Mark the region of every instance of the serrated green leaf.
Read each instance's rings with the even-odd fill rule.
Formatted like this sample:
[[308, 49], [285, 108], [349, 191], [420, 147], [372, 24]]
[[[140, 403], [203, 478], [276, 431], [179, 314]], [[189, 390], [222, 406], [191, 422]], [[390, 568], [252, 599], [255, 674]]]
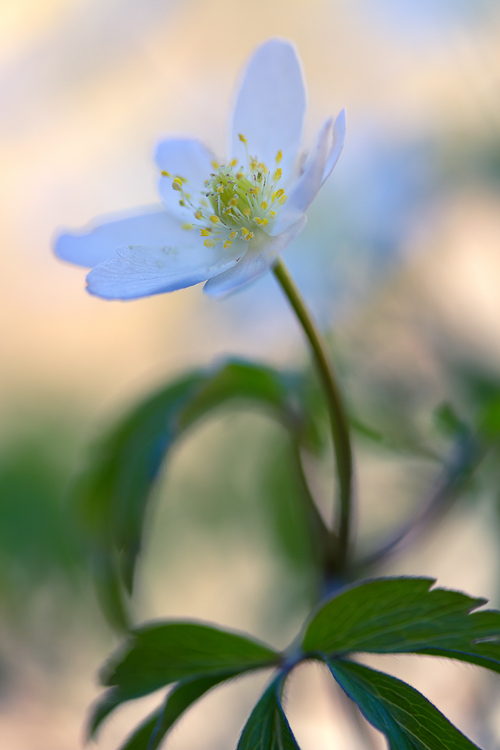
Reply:
[[193, 675], [213, 674], [230, 668], [239, 672], [275, 664], [280, 656], [267, 646], [240, 634], [193, 622], [169, 622], [146, 625], [134, 630], [127, 643], [114, 654], [102, 670], [101, 681], [105, 686], [116, 686], [135, 695], [142, 695], [166, 685]]
[[194, 678], [177, 684], [168, 694], [162, 706], [148, 716], [144, 721], [125, 741], [119, 750], [156, 750], [168, 732], [181, 715], [200, 698], [215, 686], [235, 676], [233, 671], [228, 673], [211, 677]]
[[123, 646], [116, 651], [104, 666], [100, 674], [102, 684], [110, 688], [95, 706], [89, 725], [91, 735], [95, 732], [104, 719], [121, 703], [147, 694], [177, 681], [209, 677], [218, 680], [253, 670], [275, 666], [279, 660], [279, 654], [264, 644], [240, 634], [197, 623], [187, 622], [167, 622], [150, 624], [134, 630]]
[[367, 720], [387, 737], [390, 750], [480, 750], [468, 739], [438, 711], [438, 709], [416, 690], [401, 680], [359, 664], [339, 659], [335, 660], [325, 658], [333, 676], [345, 692], [357, 705]]
[[292, 732], [282, 707], [279, 695], [279, 685], [282, 679], [281, 675], [277, 680], [275, 680], [264, 693], [252, 712], [243, 730], [236, 750], [300, 750]]
[[[483, 658], [481, 648], [491, 648], [496, 653], [491, 641], [478, 648], [477, 641], [498, 638], [500, 634], [500, 612], [492, 610], [469, 613], [486, 602], [484, 599], [474, 599], [460, 592], [438, 588], [430, 590], [434, 579], [401, 577], [376, 579], [355, 585], [345, 590], [325, 604], [313, 617], [306, 630], [303, 641], [303, 649], [307, 652], [320, 652], [339, 655], [352, 652], [396, 653], [429, 651], [440, 648], [440, 655], [467, 660], [467, 653]], [[487, 660], [485, 656], [480, 665], [487, 666]]]

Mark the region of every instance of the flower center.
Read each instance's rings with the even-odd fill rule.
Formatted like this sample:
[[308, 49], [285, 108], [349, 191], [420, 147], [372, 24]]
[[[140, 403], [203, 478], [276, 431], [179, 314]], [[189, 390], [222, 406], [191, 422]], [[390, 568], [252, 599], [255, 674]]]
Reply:
[[[213, 247], [222, 240], [224, 248], [230, 248], [233, 241], [239, 237], [246, 241], [252, 240], [259, 231], [264, 231], [267, 226], [274, 221], [277, 212], [287, 199], [284, 189], [277, 187], [283, 173], [280, 167], [282, 152], [278, 152], [272, 170], [249, 153], [246, 136], [240, 135], [240, 141], [245, 145], [247, 157], [246, 168], [235, 160], [226, 165], [212, 161], [213, 171], [206, 182], [199, 205], [193, 204], [191, 195], [185, 191], [186, 180], [179, 176], [173, 177], [172, 188], [180, 193], [179, 203], [192, 214], [193, 219], [182, 226], [185, 230], [199, 229], [201, 236], [206, 238], [204, 244], [208, 247]], [[171, 176], [167, 173], [163, 172], [164, 176]]]

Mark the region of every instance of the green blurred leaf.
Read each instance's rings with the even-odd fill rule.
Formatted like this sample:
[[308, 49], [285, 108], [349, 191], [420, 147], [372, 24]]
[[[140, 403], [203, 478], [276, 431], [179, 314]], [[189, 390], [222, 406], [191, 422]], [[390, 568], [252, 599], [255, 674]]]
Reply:
[[97, 703], [90, 724], [92, 734], [107, 716], [122, 702], [145, 695], [175, 682], [193, 677], [218, 677], [222, 679], [251, 670], [275, 666], [279, 659], [279, 654], [264, 644], [240, 634], [197, 623], [187, 622], [152, 623], [134, 630], [123, 646], [118, 649], [104, 666], [101, 672], [101, 684], [111, 687]]
[[147, 717], [144, 721], [125, 741], [119, 750], [157, 750], [167, 733], [183, 713], [194, 703], [207, 692], [220, 683], [230, 679], [238, 673], [229, 672], [223, 675], [190, 679], [179, 683], [168, 694], [162, 706]]
[[449, 402], [444, 402], [437, 407], [434, 412], [434, 420], [438, 428], [447, 436], [455, 439], [457, 436], [470, 434], [470, 429], [460, 417], [459, 417], [454, 408]]
[[289, 725], [281, 705], [279, 694], [279, 683], [283, 677], [279, 676], [264, 693], [252, 712], [242, 732], [238, 745], [236, 750], [300, 750]]
[[345, 692], [358, 706], [364, 716], [372, 725], [386, 736], [390, 750], [471, 750], [479, 748], [469, 740], [440, 713], [437, 708], [416, 690], [402, 681], [391, 676], [359, 664], [343, 660], [325, 659], [333, 676]]
[[[305, 632], [303, 647], [306, 652], [320, 652], [332, 654], [345, 654], [351, 652], [393, 653], [418, 652], [468, 660], [475, 664], [480, 657], [482, 666], [488, 666], [486, 657], [482, 657], [483, 644], [479, 647], [476, 641], [500, 637], [500, 612], [493, 610], [469, 613], [486, 602], [484, 599], [473, 599], [460, 592], [438, 588], [429, 590], [435, 581], [431, 579], [401, 577], [376, 579], [352, 586], [329, 601], [314, 615]], [[495, 641], [488, 640], [488, 648], [496, 652]]]
[[498, 442], [500, 438], [500, 392], [486, 404], [481, 413], [479, 421], [479, 429], [483, 437], [490, 441]]
[[126, 607], [121, 586], [132, 592], [135, 567], [141, 548], [144, 523], [149, 500], [160, 468], [172, 444], [190, 427], [212, 410], [231, 400], [249, 401], [263, 406], [294, 432], [300, 433], [303, 427], [299, 409], [300, 379], [289, 375], [282, 375], [273, 369], [239, 361], [229, 361], [209, 371], [191, 373], [142, 402], [103, 440], [95, 451], [94, 460], [77, 488], [79, 515], [89, 540], [104, 607], [114, 625], [125, 626]]

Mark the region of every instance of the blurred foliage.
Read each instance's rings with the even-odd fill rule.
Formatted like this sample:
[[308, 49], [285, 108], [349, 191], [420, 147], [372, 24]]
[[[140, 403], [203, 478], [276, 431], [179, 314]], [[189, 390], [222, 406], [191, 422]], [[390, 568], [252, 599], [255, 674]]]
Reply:
[[16, 438], [10, 443], [0, 446], [0, 594], [9, 601], [9, 612], [13, 615], [24, 615], [32, 594], [39, 588], [57, 579], [67, 594], [80, 584], [83, 567], [85, 563], [84, 550], [77, 531], [71, 523], [65, 500], [66, 487], [74, 470], [68, 460], [68, 443], [75, 443], [71, 425], [54, 425], [53, 421], [26, 428], [24, 434], [22, 425]]

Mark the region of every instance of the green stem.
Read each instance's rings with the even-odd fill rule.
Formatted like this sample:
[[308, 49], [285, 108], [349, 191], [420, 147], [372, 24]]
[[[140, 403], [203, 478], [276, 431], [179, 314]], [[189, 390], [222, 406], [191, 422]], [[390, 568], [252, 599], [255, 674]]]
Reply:
[[348, 421], [333, 369], [328, 357], [326, 341], [317, 327], [295, 283], [281, 259], [274, 268], [274, 273], [289, 301], [309, 341], [324, 389], [330, 415], [331, 427], [338, 479], [339, 510], [335, 525], [338, 537], [338, 547], [337, 572], [342, 571], [345, 567], [349, 552], [353, 467]]

